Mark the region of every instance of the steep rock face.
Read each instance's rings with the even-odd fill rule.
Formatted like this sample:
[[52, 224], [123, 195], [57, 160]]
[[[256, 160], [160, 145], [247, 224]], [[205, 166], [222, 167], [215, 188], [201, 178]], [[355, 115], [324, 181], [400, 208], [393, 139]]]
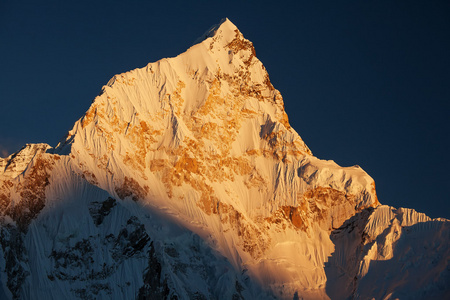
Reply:
[[[213, 27], [184, 53], [113, 77], [63, 141], [54, 150], [45, 145], [29, 145], [18, 153], [0, 161], [0, 189], [2, 236], [0, 257], [2, 286], [0, 296], [11, 298], [73, 298], [94, 299], [127, 298], [214, 299], [287, 298], [300, 297], [313, 299], [333, 297], [333, 281], [340, 267], [349, 279], [356, 276], [357, 281], [343, 281], [347, 288], [342, 297], [365, 295], [362, 288], [371, 274], [370, 262], [379, 259], [378, 254], [361, 250], [362, 236], [376, 240], [393, 221], [389, 216], [382, 222], [372, 222], [369, 216], [378, 204], [373, 179], [357, 166], [344, 168], [332, 162], [317, 159], [289, 124], [280, 93], [273, 87], [262, 63], [256, 58], [253, 46], [228, 19]], [[352, 239], [338, 238], [358, 215], [364, 220], [353, 227], [361, 228]], [[435, 222], [419, 215], [407, 213], [406, 226], [413, 226], [419, 222]], [[383, 239], [388, 253], [398, 239]], [[430, 283], [437, 275], [434, 268], [424, 285]], [[340, 254], [342, 241], [349, 245], [344, 254]], [[448, 253], [444, 251], [442, 261], [448, 265]], [[395, 285], [386, 285], [386, 291], [395, 291]], [[366, 223], [377, 233], [365, 229]]]

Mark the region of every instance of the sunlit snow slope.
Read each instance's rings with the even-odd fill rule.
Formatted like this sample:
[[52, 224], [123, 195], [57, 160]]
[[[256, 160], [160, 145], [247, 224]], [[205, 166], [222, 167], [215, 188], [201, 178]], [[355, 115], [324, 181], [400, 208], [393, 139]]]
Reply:
[[253, 46], [228, 19], [212, 28], [184, 53], [113, 77], [63, 141], [54, 148], [44, 144], [29, 145], [7, 158], [0, 159], [0, 210], [1, 214], [0, 271], [0, 298], [19, 299], [250, 299], [256, 298], [355, 299], [433, 298], [449, 298], [449, 222], [443, 219], [432, 220], [414, 210], [379, 206], [373, 179], [359, 167], [341, 167], [333, 162], [316, 158], [288, 122], [281, 95], [272, 85], [263, 64], [256, 58]]

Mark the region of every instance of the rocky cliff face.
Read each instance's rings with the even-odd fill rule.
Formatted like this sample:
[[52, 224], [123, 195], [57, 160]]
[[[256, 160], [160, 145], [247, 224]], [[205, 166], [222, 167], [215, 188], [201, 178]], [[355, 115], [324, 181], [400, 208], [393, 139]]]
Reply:
[[[265, 68], [257, 58], [253, 46], [228, 19], [223, 21], [203, 35], [195, 45], [179, 56], [159, 61], [112, 78], [64, 140], [54, 148], [47, 145], [28, 145], [17, 153], [0, 161], [0, 210], [1, 214], [0, 273], [2, 283], [0, 295], [6, 298], [129, 299], [184, 299], [321, 298], [385, 298], [409, 295], [411, 283], [421, 295], [448, 296], [448, 220], [432, 220], [411, 210], [380, 206], [376, 196], [374, 181], [359, 166], [343, 168], [333, 162], [317, 159], [289, 124], [280, 93], [272, 86]], [[420, 265], [427, 273], [417, 284], [414, 264]], [[386, 278], [386, 270], [394, 271], [396, 267], [408, 272]], [[428, 250], [420, 247], [425, 240], [432, 244]], [[430, 266], [423, 258], [431, 258], [435, 263]], [[377, 282], [377, 289], [367, 288]]]

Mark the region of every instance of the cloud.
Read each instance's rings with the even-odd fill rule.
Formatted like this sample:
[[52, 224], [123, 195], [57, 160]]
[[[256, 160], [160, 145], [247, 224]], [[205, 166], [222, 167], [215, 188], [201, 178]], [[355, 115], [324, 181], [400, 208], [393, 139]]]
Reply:
[[1, 158], [5, 158], [12, 154], [21, 149], [21, 147], [25, 144], [20, 139], [8, 137], [4, 137], [0, 136], [0, 156]]
[[6, 148], [1, 145], [0, 146], [0, 156], [1, 158], [5, 158], [9, 156], [9, 152]]
[[5, 140], [0, 138], [0, 158], [5, 158], [15, 152], [18, 147], [14, 141]]

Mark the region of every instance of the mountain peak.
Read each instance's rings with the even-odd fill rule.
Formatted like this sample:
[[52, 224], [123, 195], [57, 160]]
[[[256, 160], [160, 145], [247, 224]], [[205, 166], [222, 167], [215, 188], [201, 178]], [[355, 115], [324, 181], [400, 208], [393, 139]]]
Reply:
[[[230, 299], [291, 299], [295, 298], [326, 299], [333, 289], [338, 290], [344, 300], [362, 293], [372, 277], [387, 278], [371, 261], [385, 260], [393, 271], [406, 267], [406, 277], [413, 268], [396, 264], [402, 257], [391, 257], [399, 249], [414, 259], [415, 252], [403, 246], [420, 238], [402, 233], [402, 226], [409, 226], [413, 232], [424, 229], [430, 245], [440, 245], [441, 236], [448, 236], [448, 222], [430, 219], [415, 213], [379, 205], [373, 179], [359, 167], [342, 167], [333, 162], [317, 159], [289, 123], [281, 95], [270, 82], [268, 73], [257, 57], [253, 46], [227, 18], [206, 33], [201, 41], [176, 57], [164, 59], [113, 77], [68, 134], [67, 138], [54, 149], [45, 144], [29, 145], [16, 154], [0, 161], [0, 279], [0, 298], [22, 298], [28, 295], [45, 299], [70, 298], [120, 299], [134, 297], [145, 299], [179, 298]], [[445, 286], [447, 275], [434, 267], [421, 287], [427, 289], [430, 285]], [[440, 247], [435, 257], [437, 266], [448, 262], [448, 247]], [[408, 280], [401, 278], [381, 291], [369, 290], [381, 297]], [[404, 284], [399, 290], [408, 292], [409, 286]], [[427, 226], [414, 226], [420, 222], [428, 222]]]
[[[107, 148], [126, 141], [118, 136], [129, 139], [130, 129], [134, 126], [146, 128], [143, 124], [152, 125], [162, 135], [153, 134], [151, 138], [157, 140], [158, 147], [176, 148], [190, 140], [200, 141], [205, 140], [213, 141], [209, 146], [225, 156], [231, 149], [237, 155], [242, 155], [242, 151], [260, 148], [259, 141], [262, 136], [270, 136], [278, 132], [277, 143], [273, 138], [268, 147], [275, 149], [278, 142], [285, 143], [282, 158], [295, 153], [312, 154], [298, 135], [290, 126], [281, 95], [271, 84], [268, 73], [256, 56], [253, 44], [245, 38], [231, 21], [224, 19], [221, 23], [212, 27], [205, 35], [206, 39], [176, 57], [165, 59], [149, 64], [145, 67], [114, 76], [103, 89], [103, 93], [96, 98], [91, 107], [70, 133], [66, 141], [76, 141], [87, 137], [83, 131], [96, 132], [100, 135], [99, 141], [109, 139]], [[206, 126], [213, 126], [218, 129], [211, 132], [212, 136], [202, 135], [200, 131], [205, 130]], [[264, 128], [264, 134], [254, 130], [241, 130], [241, 126], [255, 128]], [[82, 148], [91, 150], [93, 141], [86, 141]], [[229, 126], [224, 130], [228, 134], [219, 133], [223, 126]], [[230, 146], [223, 148], [223, 141], [228, 141]], [[130, 92], [137, 97], [129, 97]], [[169, 126], [173, 131], [165, 130]], [[121, 145], [122, 150], [127, 147]], [[159, 119], [159, 124], [154, 123]]]
[[230, 39], [231, 40], [234, 36], [234, 32], [239, 29], [227, 18], [223, 18], [219, 23], [212, 26], [201, 36], [193, 43], [196, 44], [200, 43], [206, 39], [209, 38], [213, 37], [220, 34], [221, 35], [226, 39]]

